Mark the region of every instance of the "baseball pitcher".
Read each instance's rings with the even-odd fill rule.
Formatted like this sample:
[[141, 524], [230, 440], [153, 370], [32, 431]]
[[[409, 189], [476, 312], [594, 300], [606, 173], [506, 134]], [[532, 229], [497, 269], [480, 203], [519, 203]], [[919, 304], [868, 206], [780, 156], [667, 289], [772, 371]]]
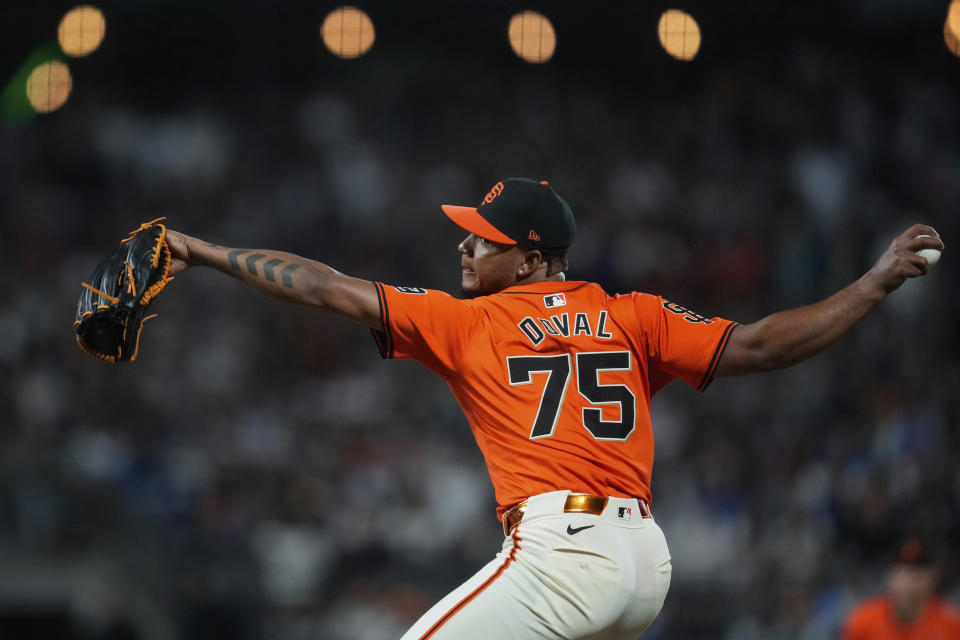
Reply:
[[384, 358], [415, 358], [447, 382], [466, 416], [488, 467], [505, 536], [501, 552], [475, 575], [435, 605], [403, 636], [403, 640], [586, 639], [635, 640], [658, 615], [668, 589], [672, 569], [667, 544], [651, 513], [652, 430], [649, 410], [652, 396], [676, 377], [703, 392], [714, 378], [782, 368], [809, 358], [834, 342], [907, 279], [927, 274], [928, 262], [915, 251], [944, 248], [935, 229], [916, 224], [896, 237], [874, 266], [858, 280], [822, 302], [774, 314], [748, 325], [706, 316], [647, 292], [611, 296], [595, 283], [565, 280], [566, 256], [576, 231], [572, 210], [547, 182], [514, 177], [497, 183], [477, 207], [442, 206], [447, 216], [469, 233], [459, 246], [464, 300], [439, 291], [367, 281], [344, 275], [324, 264], [279, 251], [225, 248], [168, 229], [172, 276], [192, 266], [207, 266], [238, 278], [266, 295], [328, 311], [369, 327]]

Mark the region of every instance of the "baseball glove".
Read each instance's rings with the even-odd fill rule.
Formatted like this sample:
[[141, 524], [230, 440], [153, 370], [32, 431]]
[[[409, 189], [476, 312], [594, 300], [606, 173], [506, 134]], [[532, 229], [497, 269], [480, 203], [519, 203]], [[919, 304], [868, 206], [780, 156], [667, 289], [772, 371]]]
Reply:
[[98, 265], [90, 277], [90, 282], [81, 282], [84, 289], [81, 293], [74, 325], [79, 346], [92, 355], [108, 362], [133, 361], [137, 355], [140, 335], [144, 323], [157, 315], [146, 315], [149, 304], [173, 278], [169, 274], [171, 252], [166, 240], [166, 226], [160, 223], [164, 218], [159, 218], [142, 225], [121, 242], [115, 254]]

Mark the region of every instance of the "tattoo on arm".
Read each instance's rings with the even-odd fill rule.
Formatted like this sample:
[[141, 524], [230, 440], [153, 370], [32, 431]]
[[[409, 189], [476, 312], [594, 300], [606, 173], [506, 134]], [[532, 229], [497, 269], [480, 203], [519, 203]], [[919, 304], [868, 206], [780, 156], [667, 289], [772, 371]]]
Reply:
[[249, 273], [254, 276], [258, 275], [256, 267], [256, 262], [261, 259], [265, 257], [265, 254], [260, 253], [256, 253], [246, 258], [245, 262]]
[[[242, 272], [244, 265], [249, 275], [258, 276], [257, 263], [268, 255], [258, 252], [246, 257], [241, 266], [240, 257], [255, 250], [247, 249], [234, 249], [227, 254], [227, 258], [232, 268]], [[279, 258], [273, 258], [263, 264], [263, 275], [268, 282], [276, 283], [275, 269], [285, 262]], [[294, 289], [292, 275], [301, 265], [294, 263], [289, 263], [280, 270], [281, 282], [286, 288]]]
[[281, 276], [283, 284], [290, 289], [294, 289], [292, 282], [291, 276], [294, 271], [298, 269], [300, 265], [291, 263], [287, 266], [281, 271]]
[[269, 282], [275, 282], [275, 278], [274, 271], [275, 267], [283, 262], [280, 258], [275, 258], [268, 261], [263, 265], [264, 275]]
[[237, 249], [230, 252], [226, 255], [232, 267], [239, 270], [240, 266], [238, 261], [238, 257], [242, 254], [251, 251], [248, 249]]

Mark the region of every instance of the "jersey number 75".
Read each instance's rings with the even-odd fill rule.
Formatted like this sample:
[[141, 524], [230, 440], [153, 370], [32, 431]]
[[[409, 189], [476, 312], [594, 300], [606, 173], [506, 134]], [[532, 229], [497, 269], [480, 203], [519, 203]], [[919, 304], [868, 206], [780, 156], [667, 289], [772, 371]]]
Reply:
[[[632, 367], [632, 357], [629, 351], [582, 352], [576, 354], [577, 390], [591, 405], [620, 405], [620, 420], [603, 420], [601, 408], [587, 407], [582, 408], [582, 424], [596, 440], [624, 441], [635, 431], [636, 397], [626, 385], [600, 384], [599, 373], [605, 371], [630, 371]], [[533, 374], [548, 374], [535, 421], [530, 434], [531, 439], [551, 437], [556, 429], [561, 407], [565, 400], [571, 374], [571, 354], [543, 356], [507, 356], [510, 386], [533, 384]]]

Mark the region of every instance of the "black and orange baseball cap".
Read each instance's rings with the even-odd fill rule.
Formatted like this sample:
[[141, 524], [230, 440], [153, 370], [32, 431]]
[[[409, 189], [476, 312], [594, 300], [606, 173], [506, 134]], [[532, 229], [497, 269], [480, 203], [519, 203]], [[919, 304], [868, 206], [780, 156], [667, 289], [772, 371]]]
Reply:
[[567, 202], [556, 193], [547, 181], [537, 181], [526, 178], [508, 178], [497, 183], [477, 207], [441, 205], [445, 214], [462, 228], [480, 237], [503, 244], [514, 245], [520, 243], [540, 250], [546, 253], [564, 255], [575, 237], [575, 225], [572, 211]]

